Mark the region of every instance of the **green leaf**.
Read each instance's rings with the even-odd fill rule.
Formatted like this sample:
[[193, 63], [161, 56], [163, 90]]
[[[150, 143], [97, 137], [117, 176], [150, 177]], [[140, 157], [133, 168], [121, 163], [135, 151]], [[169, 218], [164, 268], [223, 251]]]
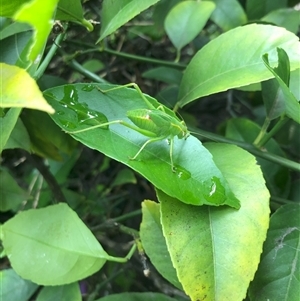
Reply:
[[58, 7], [57, 5], [56, 17], [55, 15], [56, 20], [71, 21], [76, 22], [85, 26], [89, 31], [93, 31], [93, 27], [92, 23], [84, 18], [83, 13], [82, 5], [80, 0], [59, 0]]
[[[257, 157], [256, 159], [262, 170], [267, 186], [269, 190], [273, 196], [279, 196], [283, 198], [289, 197], [288, 196], [291, 181], [289, 169], [283, 166], [274, 163], [264, 159]], [[248, 119], [244, 118], [234, 118], [227, 121], [226, 126], [226, 132], [225, 136], [228, 138], [249, 143], [249, 145], [253, 143], [260, 132], [260, 126], [252, 121]], [[264, 146], [265, 150], [270, 153], [285, 158], [286, 155], [275, 140], [272, 137]]]
[[[11, 65], [15, 65], [21, 68], [25, 69], [29, 66], [27, 55], [32, 43], [31, 40], [33, 35], [32, 31], [27, 30], [22, 32], [11, 35], [1, 40], [1, 62]], [[8, 28], [8, 35], [10, 30]], [[3, 34], [0, 32], [0, 36]], [[11, 30], [14, 31], [14, 29]]]
[[[137, 90], [124, 87], [105, 93], [100, 92], [96, 87], [106, 90], [115, 86], [107, 85], [77, 84], [62, 86], [46, 90], [44, 95], [58, 112], [52, 117], [55, 122], [66, 131], [80, 130], [85, 129], [83, 132], [70, 134], [77, 140], [91, 148], [97, 150], [137, 171], [164, 192], [186, 203], [197, 205], [207, 204], [216, 206], [226, 204], [238, 208], [238, 201], [231, 192], [226, 181], [213, 161], [211, 154], [204, 148], [199, 140], [191, 136], [187, 140], [174, 138], [173, 160], [177, 171], [172, 173], [170, 158], [170, 146], [165, 139], [149, 144], [140, 154], [136, 160], [130, 159], [139, 151], [141, 147], [150, 138], [120, 124], [114, 124], [100, 128], [88, 129], [96, 124], [101, 125], [103, 122], [121, 120], [132, 123], [126, 116], [128, 111], [136, 109], [149, 109]], [[160, 105], [156, 100], [147, 96], [155, 109]], [[175, 114], [165, 107], [166, 112], [175, 118]]]
[[159, 67], [151, 69], [150, 69], [143, 73], [142, 75], [144, 78], [148, 78], [164, 82], [170, 84], [177, 84], [179, 85], [182, 78], [182, 72], [176, 69], [167, 67]]
[[13, 130], [17, 122], [21, 109], [19, 108], [12, 108], [8, 110], [4, 117], [0, 117], [0, 129], [5, 129], [5, 131], [2, 131], [0, 137], [0, 154], [1, 154], [6, 145]]
[[205, 145], [213, 155], [216, 163], [222, 171], [234, 192], [241, 201], [241, 207], [238, 211], [227, 207], [212, 207], [208, 206], [198, 207], [181, 203], [159, 191], [158, 196], [161, 206], [161, 221], [164, 234], [173, 264], [177, 271], [177, 275], [185, 291], [190, 297], [192, 301], [201, 300], [213, 301], [218, 300], [226, 301], [241, 300], [245, 297], [250, 282], [253, 278], [259, 262], [263, 244], [266, 236], [269, 220], [269, 193], [265, 186], [263, 177], [254, 157], [242, 149], [232, 145], [210, 143]]
[[53, 108], [47, 103], [37, 85], [34, 79], [23, 69], [16, 66], [13, 66], [2, 63], [0, 63], [2, 89], [0, 99], [0, 107], [5, 108], [13, 107], [18, 108], [22, 107], [36, 109], [45, 111], [49, 113], [54, 113]]
[[128, 0], [124, 1], [124, 0], [119, 1], [109, 0], [104, 0], [102, 6], [101, 30], [100, 37], [97, 42], [97, 43], [104, 39], [105, 37], [109, 35], [115, 31], [120, 27], [136, 16], [141, 12], [145, 10], [152, 5], [158, 2], [160, 0], [146, 0], [142, 1], [138, 0]]
[[289, 204], [283, 206], [274, 213], [271, 218], [267, 239], [265, 243], [261, 261], [255, 278], [250, 287], [250, 294], [251, 300], [259, 301], [268, 300], [298, 300], [300, 295], [300, 281], [299, 277], [300, 261], [300, 237], [299, 233], [300, 225], [300, 204]]
[[277, 85], [273, 82], [265, 85], [262, 82], [262, 88], [268, 90], [263, 93], [268, 93], [271, 95], [265, 95], [264, 100], [266, 107], [268, 115], [273, 119], [284, 113], [289, 117], [298, 123], [300, 123], [300, 106], [299, 102], [292, 93], [288, 87], [289, 83], [290, 73], [289, 59], [286, 53], [282, 48], [278, 48], [278, 68], [272, 68], [269, 63], [268, 54], [263, 55], [263, 60], [265, 65], [271, 72], [275, 77], [276, 82], [277, 80]]
[[268, 13], [277, 9], [287, 7], [287, 0], [263, 0], [265, 1], [257, 0], [247, 0], [246, 3], [246, 9], [249, 20], [251, 19], [253, 20], [258, 19], [262, 17]]
[[241, 25], [245, 24], [247, 21], [247, 17], [239, 1], [235, 0], [210, 0], [212, 1], [216, 4], [216, 8], [213, 12], [211, 16], [211, 18], [219, 27], [223, 29], [223, 31], [227, 31]]
[[272, 11], [266, 15], [262, 18], [260, 19], [263, 21], [273, 23], [277, 25], [278, 26], [283, 27], [292, 32], [296, 34], [298, 30], [300, 23], [300, 13], [299, 9], [298, 11], [293, 8], [284, 8]]
[[20, 148], [30, 152], [30, 139], [27, 131], [21, 119], [18, 119], [16, 124], [7, 142], [4, 147], [4, 149], [11, 149]]
[[50, 158], [54, 160], [61, 160], [62, 153], [70, 154], [76, 145], [78, 143], [68, 135], [61, 131], [49, 116], [43, 112], [32, 110], [26, 110], [22, 116], [22, 120], [29, 134], [31, 143], [31, 151], [43, 157]]
[[35, 30], [35, 34], [32, 42], [32, 46], [28, 54], [28, 59], [36, 64], [40, 62], [40, 57], [46, 42], [49, 34], [52, 28], [52, 18], [59, 0], [50, 0], [46, 1], [40, 0], [34, 0], [25, 4], [17, 11], [13, 17], [17, 21], [31, 24]]
[[19, 207], [23, 201], [27, 200], [28, 196], [28, 193], [20, 187], [14, 179], [8, 172], [4, 171], [0, 171], [0, 201], [1, 199], [0, 206], [0, 211], [9, 211], [7, 210], [17, 211]]
[[6, 301], [13, 300], [29, 300], [30, 298], [37, 289], [38, 287], [39, 286], [27, 280], [22, 279], [13, 269], [7, 269], [5, 270], [0, 271], [0, 281], [1, 285], [0, 296], [0, 300]]
[[146, 293], [128, 293], [112, 294], [108, 296], [95, 300], [96, 301], [176, 301], [176, 299], [174, 299], [163, 294], [157, 293], [148, 292]]
[[91, 232], [78, 217], [76, 213], [65, 204], [61, 204], [55, 205], [40, 209], [32, 209], [18, 214], [5, 223], [2, 227], [2, 239], [4, 248], [14, 270], [22, 277], [41, 285], [59, 285], [71, 283], [87, 277], [99, 270], [110, 256], [103, 249]]
[[37, 301], [59, 301], [57, 300], [64, 301], [70, 300], [75, 301], [82, 301], [82, 298], [78, 282], [77, 282], [66, 285], [60, 286], [51, 286], [43, 287], [40, 292], [36, 300]]
[[184, 74], [179, 93], [179, 101], [178, 105], [182, 106], [200, 97], [227, 90], [259, 82], [273, 77], [265, 67], [261, 57], [264, 53], [269, 53], [269, 59], [272, 65], [277, 62], [276, 47], [282, 47], [287, 53], [291, 63], [291, 71], [300, 67], [300, 61], [299, 56], [300, 46], [298, 37], [282, 28], [269, 25], [265, 25], [251, 24], [231, 30], [221, 35], [204, 46], [194, 57], [189, 64]]
[[160, 221], [160, 205], [152, 201], [146, 200], [142, 204], [142, 222], [140, 228], [140, 236], [142, 243], [144, 249], [151, 262], [162, 276], [165, 278], [176, 287], [182, 290], [182, 287], [177, 277], [176, 272], [171, 261], [169, 252], [168, 251], [165, 239], [162, 232], [162, 227]]
[[31, 1], [29, 0], [13, 0], [15, 1], [7, 0], [2, 0], [1, 3], [0, 17], [1, 16], [8, 17], [12, 17], [17, 10], [23, 5]]
[[179, 3], [171, 9], [166, 18], [164, 23], [165, 29], [169, 37], [173, 44], [177, 49], [179, 51], [196, 37], [204, 27], [215, 7], [215, 3], [208, 1], [185, 1]]

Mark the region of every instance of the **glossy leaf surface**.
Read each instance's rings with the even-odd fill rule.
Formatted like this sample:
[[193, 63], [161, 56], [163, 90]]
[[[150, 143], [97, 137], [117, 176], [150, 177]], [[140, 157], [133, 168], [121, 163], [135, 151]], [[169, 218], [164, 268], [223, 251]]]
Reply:
[[214, 3], [209, 1], [184, 1], [179, 3], [171, 9], [165, 20], [165, 29], [170, 39], [175, 47], [179, 50], [190, 42], [198, 35], [205, 25], [209, 18], [215, 7]]
[[118, 1], [110, 0], [104, 0], [102, 8], [101, 33], [100, 37], [98, 42], [115, 31], [120, 27], [126, 23], [137, 15], [141, 12], [145, 10], [152, 5], [160, 0], [146, 0], [142, 1], [138, 0], [125, 0], [127, 1], [122, 0]]
[[7, 108], [11, 107], [18, 108], [22, 107], [41, 110], [45, 111], [49, 113], [54, 113], [53, 108], [47, 103], [33, 78], [23, 69], [18, 67], [0, 63], [1, 73], [2, 77], [1, 78], [3, 88], [1, 92], [0, 105], [2, 107]]
[[271, 218], [267, 239], [265, 243], [261, 261], [255, 279], [250, 287], [250, 292], [251, 300], [259, 301], [268, 300], [297, 300], [300, 295], [300, 277], [299, 273], [300, 267], [300, 218], [300, 204], [288, 204], [283, 206], [274, 213]]
[[268, 52], [269, 57], [269, 61], [272, 66], [277, 63], [277, 58], [276, 47], [281, 47], [286, 51], [289, 57], [292, 70], [300, 68], [300, 46], [298, 37], [282, 28], [269, 25], [250, 24], [245, 26], [236, 28], [225, 33], [216, 38], [204, 46], [193, 58], [189, 64], [184, 74], [180, 88], [179, 95], [179, 106], [182, 106], [200, 97], [227, 90], [259, 82], [274, 77], [266, 68], [261, 56]]
[[245, 296], [250, 282], [253, 278], [259, 262], [263, 244], [266, 236], [269, 220], [269, 193], [265, 186], [263, 177], [254, 157], [238, 147], [230, 145], [210, 143], [205, 145], [214, 156], [214, 160], [224, 174], [232, 189], [241, 201], [241, 208], [237, 211], [231, 208], [223, 207], [218, 208], [209, 206], [197, 207], [181, 203], [159, 191], [158, 196], [161, 206], [161, 221], [164, 234], [173, 264], [177, 271], [177, 275], [186, 293], [190, 296], [191, 300], [223, 301], [242, 300]]
[[[131, 159], [149, 138], [134, 130], [119, 124], [113, 124], [100, 128], [89, 129], [93, 126], [96, 126], [108, 121], [122, 120], [132, 124], [126, 116], [128, 111], [136, 109], [144, 109], [149, 108], [136, 89], [122, 88], [105, 93], [100, 92], [95, 85], [77, 84], [79, 85], [68, 85], [46, 90], [44, 95], [58, 113], [51, 118], [66, 131], [88, 129], [83, 132], [72, 134], [74, 138], [92, 149], [96, 149], [108, 156], [129, 166], [140, 173], [157, 187], [166, 193], [177, 198], [183, 202], [198, 205], [206, 204], [218, 206], [226, 204], [238, 208], [239, 204], [219, 169], [215, 165], [211, 155], [202, 145], [199, 140], [191, 136], [186, 139], [174, 138], [174, 147], [172, 156], [176, 171], [172, 172], [170, 160], [170, 146], [165, 139], [148, 144], [135, 161]], [[147, 96], [155, 109], [160, 105], [156, 100]], [[97, 85], [104, 90], [114, 87], [110, 85]], [[164, 108], [171, 117], [177, 118], [171, 110]]]
[[41, 285], [59, 285], [71, 283], [87, 277], [99, 270], [110, 256], [103, 249], [91, 232], [78, 217], [76, 213], [65, 204], [61, 204], [55, 205], [40, 209], [33, 209], [19, 213], [8, 221], [1, 227], [3, 246], [13, 268], [20, 276]]

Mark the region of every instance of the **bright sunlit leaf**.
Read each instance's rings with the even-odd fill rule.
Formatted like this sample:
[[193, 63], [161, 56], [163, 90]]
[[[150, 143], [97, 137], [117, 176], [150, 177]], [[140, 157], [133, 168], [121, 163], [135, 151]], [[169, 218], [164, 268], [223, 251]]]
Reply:
[[0, 107], [6, 108], [13, 107], [21, 107], [40, 110], [50, 113], [54, 113], [54, 109], [50, 106], [44, 98], [35, 81], [24, 69], [18, 67], [0, 63], [0, 67], [2, 78], [2, 90], [0, 96]]

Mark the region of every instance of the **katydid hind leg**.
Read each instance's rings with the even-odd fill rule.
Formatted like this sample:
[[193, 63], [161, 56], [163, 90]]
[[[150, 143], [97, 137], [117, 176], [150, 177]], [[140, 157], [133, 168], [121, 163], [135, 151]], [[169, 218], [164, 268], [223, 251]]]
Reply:
[[142, 151], [148, 144], [158, 141], [162, 140], [166, 137], [159, 137], [151, 139], [150, 139], [145, 142], [139, 150], [134, 157], [130, 158], [130, 160], [136, 160], [136, 159]]

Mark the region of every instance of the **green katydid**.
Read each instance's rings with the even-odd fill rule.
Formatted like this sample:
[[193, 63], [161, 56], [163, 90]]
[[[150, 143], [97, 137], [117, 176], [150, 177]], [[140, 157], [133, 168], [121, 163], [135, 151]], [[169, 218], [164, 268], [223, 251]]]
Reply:
[[73, 134], [82, 132], [115, 124], [120, 124], [138, 132], [143, 135], [151, 138], [145, 142], [134, 156], [129, 159], [135, 160], [147, 145], [154, 142], [166, 139], [168, 139], [170, 144], [170, 158], [172, 171], [175, 172], [175, 169], [173, 161], [173, 157], [174, 137], [176, 136], [180, 139], [186, 139], [190, 134], [184, 121], [180, 121], [175, 114], [172, 114], [165, 109], [163, 105], [159, 105], [158, 107], [154, 107], [151, 103], [145, 96], [137, 85], [132, 83], [126, 85], [114, 87], [110, 89], [103, 90], [98, 87], [96, 88], [102, 93], [106, 93], [126, 87], [131, 87], [135, 88], [148, 107], [148, 109], [139, 109], [129, 110], [126, 115], [133, 124], [131, 124], [122, 120], [116, 120], [107, 122], [84, 129], [69, 132], [67, 133]]

